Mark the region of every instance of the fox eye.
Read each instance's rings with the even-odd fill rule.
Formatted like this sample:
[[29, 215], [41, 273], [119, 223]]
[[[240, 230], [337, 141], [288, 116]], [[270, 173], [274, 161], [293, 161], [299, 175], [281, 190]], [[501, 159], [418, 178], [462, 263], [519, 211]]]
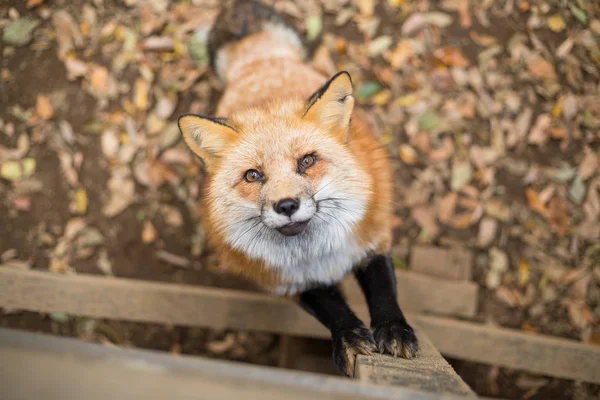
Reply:
[[299, 170], [302, 172], [306, 169], [314, 165], [316, 161], [316, 157], [312, 154], [308, 154], [301, 158], [298, 162]]
[[244, 174], [244, 178], [247, 182], [252, 183], [257, 181], [261, 179], [262, 178], [262, 174], [256, 170], [254, 169], [250, 169]]

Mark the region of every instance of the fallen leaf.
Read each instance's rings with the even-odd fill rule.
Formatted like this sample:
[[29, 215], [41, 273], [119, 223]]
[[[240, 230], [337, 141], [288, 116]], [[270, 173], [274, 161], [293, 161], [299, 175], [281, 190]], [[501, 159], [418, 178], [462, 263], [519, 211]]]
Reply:
[[507, 254], [497, 248], [491, 248], [489, 251], [489, 268], [488, 272], [486, 276], [486, 286], [491, 289], [495, 289], [500, 285], [503, 274], [508, 271], [509, 264], [509, 260]]
[[106, 249], [101, 249], [99, 255], [98, 260], [96, 266], [106, 275], [110, 275], [110, 276], [114, 275], [112, 269], [112, 264], [108, 258], [108, 254]]
[[356, 0], [355, 4], [356, 3], [359, 9], [360, 15], [367, 18], [373, 16], [375, 5], [375, 1], [373, 0]]
[[514, 291], [508, 288], [504, 287], [499, 287], [495, 293], [496, 298], [501, 302], [507, 306], [513, 308], [517, 306], [519, 302], [517, 297]]
[[444, 223], [448, 223], [451, 219], [453, 217], [456, 205], [458, 198], [458, 194], [455, 192], [450, 192], [441, 199], [439, 203], [438, 210], [438, 218], [440, 222]]
[[528, 260], [522, 259], [519, 264], [519, 274], [518, 283], [520, 287], [525, 287], [529, 281], [530, 273], [529, 265], [527, 261]]
[[3, 36], [3, 41], [10, 45], [19, 46], [23, 46], [29, 43], [33, 37], [33, 33], [40, 23], [39, 20], [28, 18], [20, 18], [9, 23], [4, 27]]
[[134, 202], [135, 198], [135, 185], [132, 179], [119, 173], [120, 174], [113, 174], [109, 180], [107, 186], [110, 196], [108, 201], [102, 209], [103, 214], [108, 217], [114, 217], [122, 212]]
[[79, 29], [78, 25], [70, 14], [65, 10], [60, 10], [53, 13], [52, 20], [54, 27], [55, 38], [58, 44], [58, 58], [63, 61], [67, 59], [68, 54], [76, 47], [81, 47], [83, 44], [83, 38]]
[[454, 46], [445, 46], [434, 51], [434, 56], [436, 57], [446, 65], [455, 67], [464, 68], [469, 65], [469, 61], [464, 55], [458, 47]]
[[23, 174], [22, 167], [20, 162], [16, 161], [6, 161], [0, 165], [0, 177], [7, 180], [12, 181], [17, 181], [23, 178]]
[[378, 92], [379, 92], [382, 86], [378, 83], [373, 81], [367, 81], [357, 88], [357, 97], [359, 101], [363, 101], [369, 99]]
[[134, 99], [134, 103], [137, 109], [141, 111], [145, 111], [148, 108], [149, 102], [148, 96], [149, 92], [149, 83], [144, 79], [138, 78], [135, 83]]
[[582, 24], [586, 24], [588, 18], [586, 13], [582, 10], [573, 4], [569, 4], [569, 6], [570, 10], [574, 17], [578, 19]]
[[461, 160], [455, 159], [452, 166], [451, 185], [451, 189], [454, 191], [458, 191], [464, 186], [471, 181], [473, 171], [470, 162], [467, 160]]
[[85, 214], [87, 211], [88, 203], [87, 194], [84, 188], [81, 188], [76, 191], [75, 196], [76, 212], [81, 215]]
[[30, 9], [34, 8], [44, 3], [45, 0], [27, 0], [26, 6], [29, 10]]
[[142, 232], [142, 241], [147, 244], [155, 241], [158, 235], [157, 231], [149, 220], [145, 220]]
[[576, 204], [581, 204], [585, 196], [586, 191], [586, 187], [582, 177], [577, 174], [574, 180], [569, 189], [569, 196], [570, 200]]
[[52, 118], [54, 114], [54, 110], [52, 106], [48, 97], [43, 95], [37, 95], [36, 100], [36, 113], [40, 118], [44, 120], [48, 120]]
[[482, 35], [478, 34], [476, 31], [471, 31], [470, 30], [469, 35], [474, 42], [478, 45], [482, 47], [489, 47], [493, 46], [497, 44], [497, 40], [494, 36], [486, 35]]
[[90, 82], [91, 86], [101, 92], [106, 92], [108, 89], [108, 84], [109, 78], [108, 71], [105, 67], [97, 65], [92, 65], [91, 67]]
[[306, 36], [308, 41], [313, 41], [318, 38], [322, 30], [323, 25], [321, 15], [311, 15], [306, 20]]
[[498, 224], [496, 220], [492, 218], [488, 217], [484, 217], [480, 222], [479, 226], [479, 230], [477, 238], [477, 247], [487, 247], [492, 244], [496, 236], [497, 228]]
[[374, 57], [379, 55], [383, 53], [384, 51], [388, 50], [392, 43], [392, 39], [390, 35], [385, 35], [377, 38], [373, 40], [368, 44], [367, 49], [367, 53], [370, 57]]
[[164, 218], [165, 224], [175, 227], [181, 227], [183, 224], [183, 218], [179, 210], [174, 206], [166, 204], [160, 205], [160, 211]]
[[557, 75], [555, 70], [552, 64], [540, 56], [533, 56], [526, 60], [526, 65], [529, 71], [535, 79], [552, 81], [556, 81]]
[[418, 126], [420, 130], [433, 131], [440, 127], [442, 123], [437, 113], [433, 110], [427, 110], [419, 116], [418, 121]]
[[594, 175], [598, 171], [599, 165], [598, 155], [594, 151], [587, 146], [585, 149], [585, 154], [584, 158], [582, 162], [579, 166], [578, 173], [581, 178], [585, 181]]
[[405, 40], [400, 40], [397, 44], [390, 56], [389, 61], [392, 67], [397, 70], [403, 67], [407, 62], [415, 53], [413, 45], [409, 41]]
[[168, 263], [175, 266], [182, 268], [189, 268], [190, 262], [187, 258], [170, 253], [164, 250], [159, 250], [156, 254], [159, 259]]
[[436, 237], [439, 233], [439, 227], [436, 222], [434, 215], [430, 207], [426, 206], [418, 206], [412, 209], [411, 214], [412, 219], [421, 227], [424, 232], [424, 234], [428, 239], [432, 239]]
[[540, 145], [546, 143], [549, 137], [551, 124], [551, 117], [547, 114], [542, 114], [537, 117], [535, 124], [531, 130], [528, 138], [528, 142], [532, 144], [536, 144]]
[[405, 164], [409, 165], [413, 165], [416, 163], [417, 159], [417, 154], [416, 152], [410, 145], [406, 144], [401, 144], [399, 150], [399, 155], [401, 159]]
[[404, 22], [401, 29], [401, 34], [408, 36], [418, 31], [428, 25], [433, 25], [440, 28], [444, 28], [452, 24], [453, 18], [448, 14], [440, 12], [431, 12], [429, 13], [413, 13]]
[[547, 19], [547, 23], [549, 28], [554, 32], [560, 32], [565, 29], [566, 25], [565, 21], [564, 20], [561, 15], [557, 14], [555, 14]]
[[175, 43], [172, 37], [166, 36], [150, 36], [144, 40], [141, 44], [141, 48], [146, 51], [170, 51], [174, 50]]
[[545, 205], [545, 203], [541, 200], [539, 195], [536, 191], [531, 188], [527, 188], [525, 194], [526, 192], [526, 197], [530, 208], [541, 215], [545, 218], [548, 218], [549, 212]]

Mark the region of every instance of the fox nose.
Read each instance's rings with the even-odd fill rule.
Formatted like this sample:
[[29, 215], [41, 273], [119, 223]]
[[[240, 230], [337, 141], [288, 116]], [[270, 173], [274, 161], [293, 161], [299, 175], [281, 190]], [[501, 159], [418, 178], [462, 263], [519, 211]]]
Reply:
[[278, 214], [282, 214], [286, 215], [290, 218], [299, 208], [299, 201], [295, 199], [289, 198], [285, 198], [274, 204], [274, 209]]

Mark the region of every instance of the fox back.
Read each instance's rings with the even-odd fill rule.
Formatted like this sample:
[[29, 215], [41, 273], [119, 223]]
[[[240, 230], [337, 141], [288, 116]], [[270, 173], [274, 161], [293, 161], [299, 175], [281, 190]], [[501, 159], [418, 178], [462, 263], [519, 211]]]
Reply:
[[217, 19], [209, 38], [209, 51], [215, 72], [227, 85], [217, 108], [218, 118], [186, 114], [178, 121], [186, 143], [204, 161], [209, 177], [205, 194], [206, 222], [212, 243], [219, 251], [223, 264], [229, 270], [243, 275], [275, 293], [293, 295], [314, 285], [336, 283], [371, 253], [388, 251], [391, 244], [391, 168], [385, 151], [366, 123], [355, 113], [352, 83], [349, 73], [340, 72], [329, 80], [304, 62], [305, 53], [301, 38], [293, 28], [271, 9], [257, 2], [229, 2]]

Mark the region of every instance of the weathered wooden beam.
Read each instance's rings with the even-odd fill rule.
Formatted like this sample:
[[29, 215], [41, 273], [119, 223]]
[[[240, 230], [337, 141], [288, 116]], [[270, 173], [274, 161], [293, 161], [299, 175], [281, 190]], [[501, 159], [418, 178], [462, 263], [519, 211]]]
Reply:
[[304, 399], [331, 400], [343, 398], [352, 400], [387, 399], [428, 400], [461, 398], [445, 394], [430, 393], [394, 386], [381, 386], [334, 377], [188, 356], [178, 356], [145, 350], [108, 347], [76, 340], [14, 330], [0, 329], [0, 398], [7, 400], [27, 399], [68, 400], [84, 399], [89, 400], [127, 400], [141, 398], [152, 400], [172, 399], [176, 400], [207, 399], [236, 400], [242, 398], [246, 400]]
[[420, 345], [419, 357], [409, 360], [380, 355], [375, 355], [371, 357], [360, 355], [356, 358], [355, 369], [355, 377], [362, 381], [380, 385], [390, 385], [407, 387], [432, 393], [448, 393], [460, 396], [464, 398], [477, 398], [469, 386], [461, 379], [433, 345], [421, 329], [417, 329]]
[[519, 369], [550, 376], [596, 383], [600, 383], [600, 346], [587, 345], [579, 342], [531, 333], [496, 327], [429, 316], [418, 316], [416, 322], [425, 332], [441, 353], [451, 357], [505, 367]]
[[[261, 331], [307, 337], [330, 338], [329, 332], [298, 306], [286, 300], [246, 292], [182, 285], [154, 283], [142, 281], [94, 276], [53, 274], [45, 272], [0, 268], [0, 307], [48, 313], [59, 312], [88, 317], [117, 319], [142, 322]], [[422, 328], [434, 345], [445, 355], [563, 378], [600, 383], [600, 368], [592, 367], [600, 364], [600, 348], [573, 341], [436, 317], [412, 315], [408, 317], [412, 324]], [[354, 307], [358, 314], [367, 324], [368, 314], [363, 307]]]
[[90, 275], [67, 275], [36, 271], [0, 268], [0, 307], [49, 313], [58, 312], [89, 317], [191, 326], [262, 331], [300, 336], [329, 337], [329, 332], [319, 323], [299, 307], [287, 300], [254, 293], [178, 284], [168, 284], [129, 279], [110, 278]]
[[[472, 282], [447, 280], [410, 272], [396, 271], [398, 295], [398, 300], [403, 310], [410, 313], [432, 312], [437, 314], [458, 316], [468, 318], [474, 317], [476, 313], [478, 292], [478, 285]], [[364, 303], [364, 297], [354, 277], [350, 276], [342, 280], [342, 288], [350, 304], [355, 305]]]

